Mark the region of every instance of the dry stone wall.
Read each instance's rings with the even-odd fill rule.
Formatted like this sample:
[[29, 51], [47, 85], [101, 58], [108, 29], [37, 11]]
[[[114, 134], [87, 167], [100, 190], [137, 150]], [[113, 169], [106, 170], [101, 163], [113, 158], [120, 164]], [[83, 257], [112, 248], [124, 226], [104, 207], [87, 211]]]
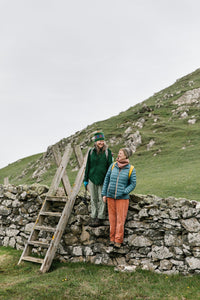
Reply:
[[[57, 258], [63, 261], [69, 261], [76, 262], [81, 261], [99, 264], [115, 265], [118, 269], [125, 270], [133, 270], [137, 268], [152, 270], [158, 273], [173, 274], [180, 273], [184, 274], [195, 273], [200, 273], [200, 203], [196, 201], [190, 201], [186, 199], [176, 199], [172, 197], [163, 199], [153, 195], [131, 195], [129, 210], [125, 227], [125, 237], [123, 247], [119, 249], [108, 246], [109, 234], [109, 223], [107, 218], [102, 226], [91, 228], [88, 224], [90, 216], [90, 206], [85, 204], [83, 196], [78, 195], [69, 223], [66, 228], [57, 252]], [[0, 185], [0, 246], [9, 246], [22, 250], [33, 226], [40, 208], [48, 190], [47, 186], [34, 185], [28, 186], [6, 186]], [[51, 240], [51, 236], [45, 236], [43, 232], [39, 238], [42, 240], [47, 239]], [[41, 248], [38, 248], [34, 251], [39, 254], [45, 254]], [[56, 225], [55, 220], [53, 220], [51, 226]], [[89, 202], [89, 196], [87, 200]]]

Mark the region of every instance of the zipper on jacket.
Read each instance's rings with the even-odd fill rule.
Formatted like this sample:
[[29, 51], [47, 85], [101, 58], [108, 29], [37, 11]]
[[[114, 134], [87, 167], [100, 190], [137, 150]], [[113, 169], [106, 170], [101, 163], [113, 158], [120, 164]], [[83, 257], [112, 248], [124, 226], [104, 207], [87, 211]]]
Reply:
[[115, 195], [115, 199], [116, 199], [117, 189], [119, 177], [121, 170], [120, 168], [119, 171], [119, 172], [116, 183]]

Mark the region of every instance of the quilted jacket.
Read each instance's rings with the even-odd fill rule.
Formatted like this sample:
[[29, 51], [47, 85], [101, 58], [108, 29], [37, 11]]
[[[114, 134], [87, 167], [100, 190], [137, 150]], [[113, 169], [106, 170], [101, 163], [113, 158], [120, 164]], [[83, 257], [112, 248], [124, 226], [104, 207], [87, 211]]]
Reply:
[[117, 162], [115, 165], [113, 169], [112, 168], [113, 163], [112, 163], [108, 170], [106, 175], [104, 181], [102, 192], [102, 196], [111, 197], [109, 198], [118, 199], [129, 199], [129, 193], [135, 188], [136, 184], [136, 174], [135, 167], [133, 170], [129, 179], [129, 174], [130, 164], [126, 165], [125, 167], [121, 169], [119, 168]]

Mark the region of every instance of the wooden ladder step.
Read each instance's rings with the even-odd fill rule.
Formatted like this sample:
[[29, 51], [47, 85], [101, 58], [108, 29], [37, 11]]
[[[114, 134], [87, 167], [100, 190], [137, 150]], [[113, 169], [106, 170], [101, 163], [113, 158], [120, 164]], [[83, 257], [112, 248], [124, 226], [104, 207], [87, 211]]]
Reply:
[[63, 196], [64, 197], [58, 196], [47, 196], [46, 199], [46, 201], [58, 202], [62, 202], [66, 203], [68, 199], [67, 197]]
[[23, 255], [22, 260], [33, 262], [42, 264], [44, 260], [45, 259], [42, 259], [30, 256], [24, 256]]
[[47, 248], [49, 247], [49, 243], [45, 242], [37, 241], [28, 241], [28, 244], [34, 246], [38, 247], [36, 246], [40, 247], [38, 246], [42, 247]]
[[62, 213], [56, 212], [40, 212], [40, 215], [46, 216], [57, 217], [61, 217]]
[[54, 232], [56, 228], [45, 226], [41, 226], [37, 225], [37, 227], [36, 225], [34, 229], [37, 230], [50, 232]]

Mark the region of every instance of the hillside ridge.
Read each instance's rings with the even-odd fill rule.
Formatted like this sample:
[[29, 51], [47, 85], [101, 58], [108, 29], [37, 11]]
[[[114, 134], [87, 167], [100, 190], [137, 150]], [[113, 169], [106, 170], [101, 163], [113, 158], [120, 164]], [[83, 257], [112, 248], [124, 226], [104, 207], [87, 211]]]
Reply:
[[[113, 152], [115, 160], [119, 148], [124, 146], [132, 148], [134, 155], [132, 159], [140, 173], [142, 169], [148, 171], [148, 164], [163, 162], [171, 158], [181, 167], [181, 158], [185, 160], [184, 163], [191, 161], [195, 162], [199, 160], [196, 153], [199, 140], [199, 133], [198, 124], [200, 117], [200, 69], [197, 70], [179, 79], [172, 85], [156, 93], [149, 98], [136, 105], [131, 107], [125, 111], [121, 112], [117, 115], [105, 120], [96, 122], [68, 137], [64, 138], [56, 143], [62, 153], [68, 143], [77, 144], [81, 146], [83, 153], [87, 151], [88, 146], [93, 146], [92, 138], [94, 131], [100, 129], [104, 131], [107, 143]], [[0, 170], [0, 179], [2, 184], [3, 177], [8, 176], [9, 180], [12, 184], [32, 183], [36, 182], [44, 184], [50, 184], [52, 178], [55, 173], [56, 167], [53, 159], [52, 150], [52, 146], [49, 146], [46, 152], [22, 159]], [[74, 156], [70, 158], [69, 173], [72, 181], [74, 180], [78, 167]], [[161, 173], [162, 166], [158, 165], [158, 169]], [[145, 174], [142, 176], [149, 176]]]

